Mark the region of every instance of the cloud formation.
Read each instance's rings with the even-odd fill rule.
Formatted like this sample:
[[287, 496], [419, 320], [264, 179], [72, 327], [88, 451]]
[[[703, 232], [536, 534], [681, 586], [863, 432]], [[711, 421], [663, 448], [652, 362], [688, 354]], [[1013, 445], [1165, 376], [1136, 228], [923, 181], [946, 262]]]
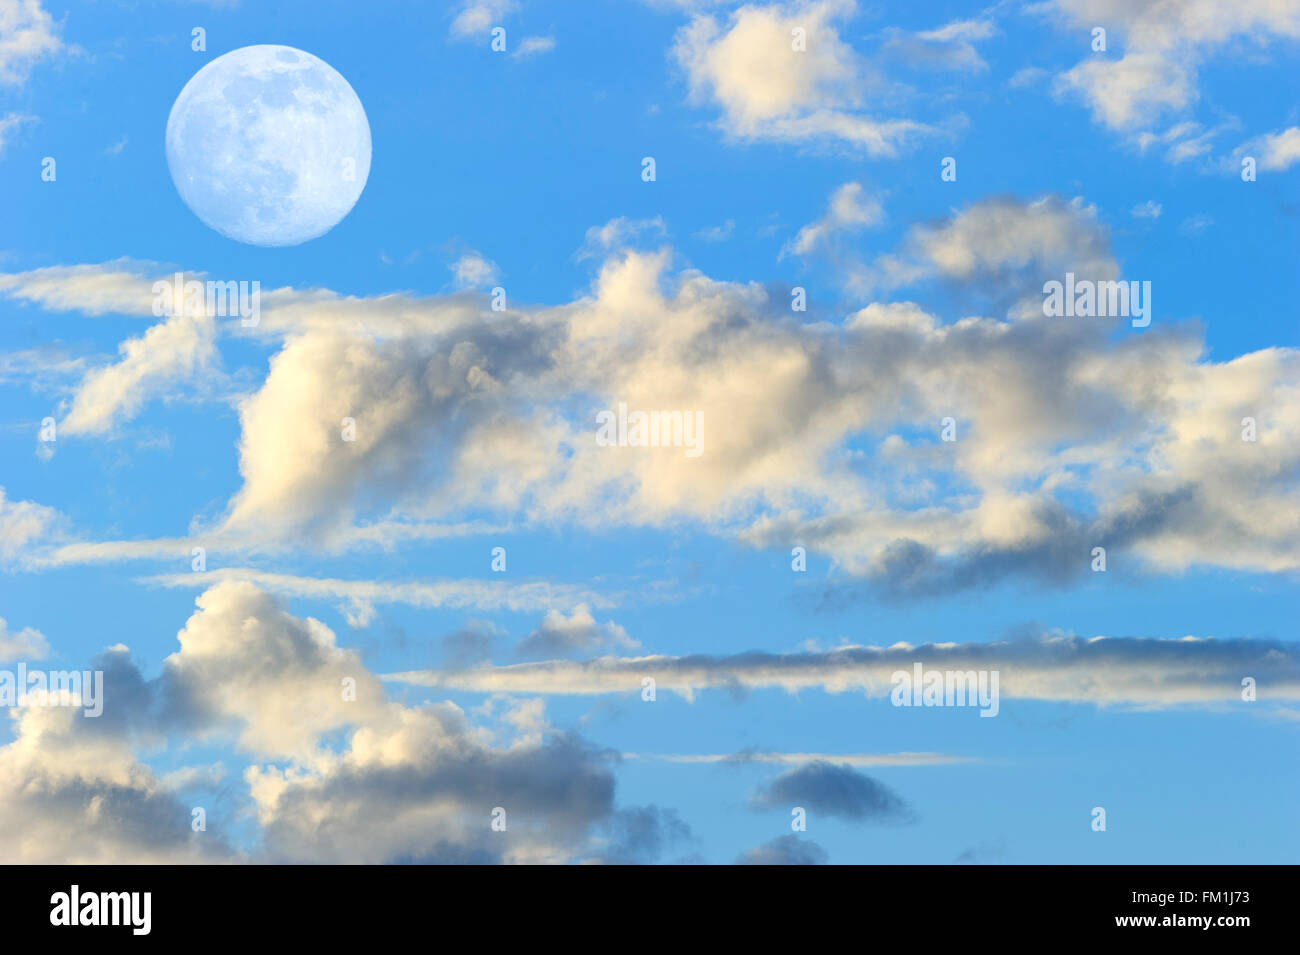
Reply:
[[[990, 198], [909, 230], [897, 251], [861, 267], [862, 286], [880, 289], [940, 280], [1007, 317], [969, 315], [947, 320], [908, 300], [873, 301], [838, 321], [801, 322], [778, 291], [671, 268], [672, 251], [608, 250], [589, 293], [565, 304], [492, 312], [480, 296], [346, 298], [323, 290], [267, 292], [255, 330], [227, 320], [217, 333], [248, 336], [274, 349], [264, 381], [240, 401], [239, 488], [215, 525], [197, 528], [210, 542], [241, 549], [314, 543], [335, 550], [491, 517], [503, 524], [668, 527], [687, 523], [762, 547], [803, 546], [832, 557], [839, 583], [905, 599], [1017, 575], [1058, 585], [1087, 572], [1096, 546], [1157, 571], [1208, 565], [1272, 573], [1300, 569], [1300, 447], [1288, 437], [1300, 430], [1300, 352], [1266, 348], [1225, 361], [1208, 360], [1198, 328], [1161, 313], [1157, 289], [1152, 327], [1120, 336], [1118, 319], [1044, 319], [1042, 284], [1065, 276], [1105, 282], [1122, 277], [1103, 222], [1083, 200], [1040, 199]], [[596, 442], [596, 414], [621, 403], [636, 409], [684, 409], [702, 415], [704, 454], [692, 458], [670, 448], [603, 447]], [[4, 275], [0, 289], [51, 308], [104, 310], [105, 292], [123, 307], [140, 302], [118, 267]], [[76, 400], [105, 414], [146, 401], [150, 387], [127, 361], [110, 400], [92, 400], [98, 378], [88, 377]], [[155, 552], [164, 544], [64, 542], [58, 560], [97, 559]], [[613, 228], [598, 244], [625, 241], [625, 229]], [[954, 441], [939, 440], [946, 418], [952, 420]]]
[[388, 674], [383, 679], [414, 685], [481, 692], [573, 695], [640, 694], [643, 679], [653, 678], [657, 689], [675, 692], [688, 699], [708, 689], [780, 689], [792, 693], [815, 688], [831, 693], [860, 692], [874, 699], [887, 699], [893, 688], [892, 675], [920, 663], [927, 669], [998, 672], [1001, 697], [1075, 703], [1146, 706], [1240, 704], [1243, 678], [1256, 680], [1260, 701], [1288, 701], [1300, 698], [1300, 653], [1292, 643], [1250, 639], [1098, 637], [1088, 639], [1066, 634], [1047, 634], [1037, 638], [982, 643], [896, 644], [888, 647], [846, 646], [831, 651], [778, 654], [757, 651], [729, 656], [693, 655], [685, 656], [603, 657], [580, 662], [553, 661], [463, 670], [425, 670]]
[[848, 766], [822, 761], [816, 761], [784, 772], [760, 787], [751, 797], [750, 804], [755, 809], [785, 809], [800, 806], [815, 814], [852, 820], [890, 823], [911, 822], [915, 815], [903, 798], [883, 783]]
[[710, 15], [697, 14], [676, 35], [672, 54], [687, 76], [692, 101], [715, 104], [721, 111], [719, 126], [729, 135], [740, 140], [773, 140], [799, 143], [834, 142], [877, 156], [892, 156], [931, 128], [910, 119], [878, 119], [872, 116], [866, 94], [875, 84], [859, 54], [840, 37], [838, 24], [856, 12], [854, 0], [814, 0], [785, 4], [740, 6], [724, 21]]

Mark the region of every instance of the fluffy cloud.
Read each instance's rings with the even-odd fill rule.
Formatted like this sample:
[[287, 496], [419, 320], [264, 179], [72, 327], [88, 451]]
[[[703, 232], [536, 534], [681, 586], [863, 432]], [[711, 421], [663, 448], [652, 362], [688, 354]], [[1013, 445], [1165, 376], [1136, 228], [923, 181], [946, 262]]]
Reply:
[[19, 631], [10, 631], [4, 618], [0, 618], [0, 662], [15, 660], [33, 660], [42, 658], [49, 653], [49, 645], [42, 633], [30, 627], [26, 627]]
[[[723, 112], [719, 123], [726, 133], [741, 140], [835, 141], [859, 148], [871, 155], [894, 155], [908, 141], [929, 130], [924, 124], [905, 119], [875, 119], [867, 113], [864, 92], [870, 85], [867, 70], [857, 53], [840, 38], [836, 24], [855, 13], [854, 0], [816, 0], [809, 2], [767, 6], [745, 5], [734, 11], [725, 23], [706, 15], [696, 15], [676, 36], [673, 54], [687, 76], [693, 101], [715, 103]], [[804, 31], [806, 50], [795, 49], [794, 31]]]
[[[246, 777], [271, 858], [282, 861], [371, 863], [558, 862], [584, 852], [589, 832], [613, 813], [614, 782], [603, 756], [572, 737], [557, 736], [542, 744], [496, 749], [475, 741], [460, 712], [451, 706], [393, 710], [388, 719], [357, 730], [346, 753], [317, 772], [306, 773], [272, 767], [249, 769]], [[506, 831], [491, 829], [495, 809], [505, 809]]]
[[77, 390], [70, 410], [60, 426], [65, 433], [74, 435], [108, 431], [116, 422], [133, 417], [151, 396], [202, 373], [217, 361], [214, 322], [209, 317], [178, 314], [150, 328], [144, 335], [123, 342], [119, 348], [122, 357], [118, 362], [89, 371]]
[[[1167, 117], [1188, 111], [1199, 100], [1198, 77], [1200, 65], [1236, 38], [1263, 44], [1278, 38], [1300, 39], [1300, 8], [1293, 3], [1258, 0], [1231, 3], [1226, 0], [1190, 0], [1176, 4], [1153, 0], [1055, 0], [1048, 6], [1073, 30], [1086, 31], [1101, 25], [1108, 30], [1108, 47], [1123, 43], [1123, 54], [1116, 60], [1112, 51], [1093, 54], [1056, 78], [1057, 94], [1078, 96], [1091, 108], [1095, 120], [1114, 130], [1133, 133], [1161, 124]], [[1186, 152], [1173, 148], [1168, 156], [1173, 162], [1186, 157]], [[1189, 133], [1200, 130], [1193, 124], [1181, 127]], [[1194, 152], [1203, 151], [1201, 146], [1192, 146]]]
[[450, 266], [455, 284], [459, 288], [470, 288], [483, 286], [496, 282], [500, 274], [496, 264], [479, 253], [471, 251], [461, 256]]
[[337, 647], [329, 627], [311, 618], [300, 620], [290, 615], [272, 597], [252, 584], [232, 581], [218, 584], [198, 596], [198, 609], [177, 636], [182, 649], [165, 659], [162, 694], [166, 719], [201, 732], [231, 728], [243, 748], [254, 753], [308, 760], [314, 757], [320, 736], [371, 719], [384, 708], [383, 686], [366, 669], [355, 652]]
[[30, 501], [15, 501], [8, 498], [4, 488], [0, 486], [0, 565], [25, 565], [31, 561], [35, 552], [47, 546], [65, 523], [61, 515], [55, 509]]
[[67, 50], [60, 37], [60, 26], [42, 6], [40, 0], [0, 0], [0, 85], [21, 85], [27, 78], [33, 66], [41, 60]]
[[[1197, 330], [1162, 314], [1142, 333], [1115, 335], [1119, 319], [1043, 319], [1041, 286], [1047, 279], [1120, 277], [1107, 230], [1089, 204], [1049, 196], [1037, 200], [987, 199], [909, 231], [897, 252], [864, 266], [876, 288], [938, 279], [1009, 316], [944, 319], [909, 301], [876, 301], [836, 322], [801, 323], [778, 292], [670, 268], [672, 252], [609, 251], [588, 294], [564, 305], [491, 312], [478, 296], [344, 298], [325, 291], [276, 290], [263, 296], [263, 320], [257, 329], [224, 328], [278, 347], [262, 385], [240, 403], [239, 489], [211, 536], [213, 546], [254, 542], [335, 547], [439, 533], [483, 517], [525, 525], [668, 526], [688, 521], [765, 548], [800, 544], [833, 557], [837, 573], [872, 583], [888, 596], [917, 596], [1014, 575], [1061, 583], [1087, 571], [1094, 546], [1137, 557], [1140, 566], [1166, 570], [1205, 565], [1273, 572], [1300, 568], [1300, 505], [1291, 476], [1300, 464], [1300, 449], [1287, 437], [1300, 429], [1300, 352], [1267, 348], [1226, 361], [1209, 361]], [[701, 455], [673, 448], [605, 447], [596, 442], [596, 414], [619, 406], [701, 414]], [[100, 281], [70, 271], [76, 294], [60, 290], [49, 275], [8, 277], [11, 293], [91, 306]], [[165, 542], [64, 546], [59, 559], [102, 559], [158, 552]], [[957, 441], [937, 440], [945, 417], [955, 420]], [[1257, 441], [1241, 440], [1245, 418], [1254, 418]], [[354, 618], [366, 619], [363, 593]], [[114, 275], [120, 298], [133, 299]]]
[[[15, 709], [16, 739], [0, 749], [0, 849], [9, 860], [29, 862], [187, 862], [234, 858], [219, 835], [232, 818], [210, 813], [207, 833], [192, 832], [190, 812], [171, 787], [213, 786], [213, 772], [178, 772], [161, 781], [135, 754], [143, 746], [155, 751], [172, 739], [232, 740], [258, 760], [244, 772], [244, 800], [230, 812], [250, 810], [260, 828], [255, 860], [278, 862], [440, 862], [647, 861], [690, 832], [669, 810], [616, 808], [611, 763], [618, 757], [548, 727], [538, 701], [507, 704], [493, 726], [474, 724], [450, 702], [414, 708], [386, 700], [377, 678], [318, 621], [293, 617], [272, 597], [248, 583], [227, 581], [204, 592], [157, 679], [147, 681], [120, 647], [92, 662], [105, 672], [103, 716], [87, 719], [76, 708]], [[491, 827], [497, 808], [505, 810], [506, 831]], [[345, 692], [344, 679], [355, 679], [355, 695]]]
[[510, 0], [464, 0], [449, 28], [451, 36], [464, 40], [486, 37], [492, 27], [502, 25], [502, 20], [518, 8], [518, 4]]
[[1245, 156], [1255, 156], [1260, 170], [1283, 172], [1300, 161], [1300, 127], [1293, 126], [1277, 132], [1265, 134], [1251, 140], [1234, 150], [1232, 162], [1228, 163], [1233, 172], [1240, 171], [1240, 159]]
[[8, 711], [14, 726], [14, 740], [0, 749], [0, 855], [13, 862], [51, 864], [169, 864], [220, 861], [235, 858], [223, 841], [217, 820], [206, 832], [193, 832], [191, 810], [135, 754], [150, 694], [122, 647], [103, 654], [91, 664], [104, 672], [103, 715], [87, 719], [79, 707], [35, 707]]

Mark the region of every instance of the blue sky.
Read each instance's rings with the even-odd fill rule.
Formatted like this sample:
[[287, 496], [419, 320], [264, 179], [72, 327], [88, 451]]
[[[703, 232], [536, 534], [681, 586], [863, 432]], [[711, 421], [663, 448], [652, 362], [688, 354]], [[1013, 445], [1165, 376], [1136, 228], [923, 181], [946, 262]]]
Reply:
[[[1294, 624], [1300, 549], [1300, 370], [1295, 317], [1300, 115], [1291, 92], [1300, 27], [1297, 4], [1051, 2], [912, 6], [677, 2], [396, 4], [200, 4], [0, 0], [0, 667], [105, 668], [107, 720], [14, 708], [0, 755], [0, 853], [9, 861], [686, 861], [1263, 863], [1295, 860], [1299, 665]], [[369, 177], [353, 210], [322, 237], [283, 248], [243, 244], [205, 226], [177, 194], [162, 141], [171, 105], [195, 72], [232, 49], [284, 44], [319, 57], [344, 76], [364, 106], [373, 147]], [[996, 719], [963, 708], [891, 706], [888, 674], [916, 660], [941, 669], [997, 668], [1003, 694]], [[1042, 316], [1042, 284], [1065, 275], [1151, 283], [1152, 322]], [[153, 283], [175, 274], [261, 283], [261, 323], [150, 312]], [[704, 450], [596, 446], [596, 414], [618, 405], [703, 413]], [[340, 416], [355, 418], [359, 440], [340, 444]]]

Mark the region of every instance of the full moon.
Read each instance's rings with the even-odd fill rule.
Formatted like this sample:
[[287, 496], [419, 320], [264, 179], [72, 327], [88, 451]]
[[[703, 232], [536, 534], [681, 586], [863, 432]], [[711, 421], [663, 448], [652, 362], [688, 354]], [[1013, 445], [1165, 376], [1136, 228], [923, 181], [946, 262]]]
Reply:
[[304, 51], [280, 45], [254, 45], [228, 52], [201, 68], [184, 87], [172, 107], [166, 126], [166, 154], [171, 176], [183, 201], [207, 226], [234, 240], [260, 246], [292, 246], [328, 233], [352, 208], [367, 182], [371, 157], [370, 130], [363, 106], [349, 83], [327, 63]]

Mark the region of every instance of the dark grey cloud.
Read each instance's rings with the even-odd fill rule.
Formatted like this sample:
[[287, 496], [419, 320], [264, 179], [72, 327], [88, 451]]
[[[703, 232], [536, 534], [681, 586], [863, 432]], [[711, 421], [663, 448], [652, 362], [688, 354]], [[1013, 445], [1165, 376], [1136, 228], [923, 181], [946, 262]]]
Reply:
[[[1091, 573], [1093, 547], [1105, 547], [1109, 564], [1129, 553], [1131, 547], [1164, 531], [1187, 525], [1203, 513], [1200, 489], [1190, 484], [1161, 492], [1142, 491], [1125, 507], [1103, 518], [1091, 519], [1054, 501], [1044, 501], [1033, 510], [1033, 520], [1047, 531], [1041, 538], [1015, 547], [982, 542], [947, 558], [912, 539], [900, 538], [886, 545], [876, 566], [863, 575], [834, 579], [824, 584], [815, 603], [818, 610], [841, 611], [866, 601], [882, 600], [898, 603], [991, 586], [1009, 579], [1029, 580], [1049, 587], [1066, 587]], [[1138, 572], [1138, 568], [1130, 566], [1128, 572]]]
[[903, 798], [883, 783], [848, 766], [816, 761], [781, 774], [757, 790], [750, 799], [751, 806], [757, 809], [790, 809], [799, 805], [813, 813], [859, 821], [899, 823], [913, 821], [915, 814]]

